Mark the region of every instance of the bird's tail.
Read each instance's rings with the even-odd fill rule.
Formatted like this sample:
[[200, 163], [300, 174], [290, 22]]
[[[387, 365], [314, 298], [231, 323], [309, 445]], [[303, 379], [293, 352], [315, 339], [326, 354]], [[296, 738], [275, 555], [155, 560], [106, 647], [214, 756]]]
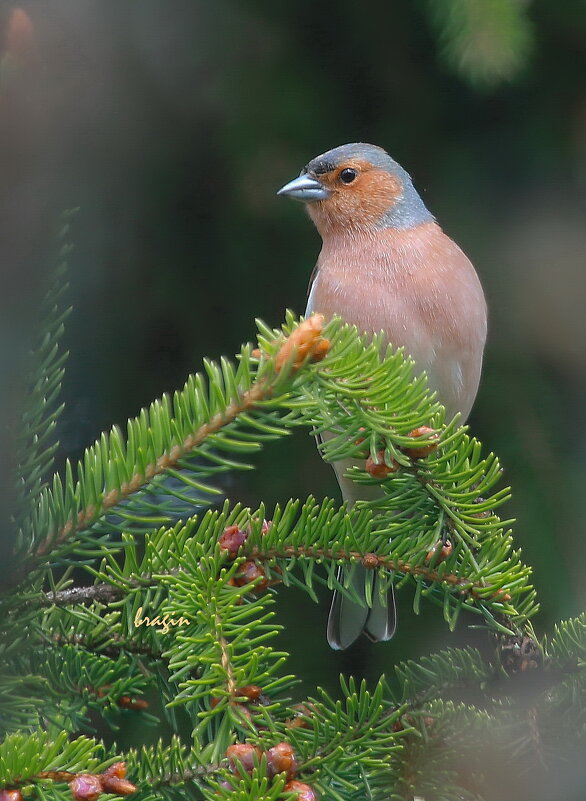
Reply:
[[385, 598], [381, 598], [379, 587], [379, 578], [376, 571], [368, 570], [361, 564], [355, 564], [350, 567], [339, 567], [338, 572], [338, 580], [344, 584], [349, 572], [351, 585], [361, 599], [371, 598], [372, 606], [362, 606], [352, 601], [338, 591], [334, 592], [328, 620], [327, 633], [328, 644], [334, 649], [339, 650], [347, 648], [364, 632], [373, 641], [385, 641], [392, 638], [396, 627], [396, 617], [394, 593], [392, 585], [388, 590]]

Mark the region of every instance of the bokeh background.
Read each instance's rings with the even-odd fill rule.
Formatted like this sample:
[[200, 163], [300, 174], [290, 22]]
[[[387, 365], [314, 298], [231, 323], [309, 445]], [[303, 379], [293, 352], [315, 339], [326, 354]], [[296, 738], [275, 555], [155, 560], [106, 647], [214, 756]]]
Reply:
[[[320, 241], [300, 205], [276, 198], [275, 191], [316, 154], [344, 142], [362, 140], [382, 145], [410, 172], [427, 205], [473, 260], [484, 284], [490, 309], [490, 330], [483, 381], [470, 424], [473, 432], [500, 456], [515, 494], [504, 514], [517, 518], [515, 536], [533, 570], [543, 609], [535, 622], [538, 633], [584, 608], [586, 548], [584, 537], [586, 330], [586, 6], [582, 0], [368, 0], [270, 2], [259, 0], [32, 1], [0, 4], [0, 390], [3, 467], [10, 468], [26, 360], [53, 251], [52, 233], [63, 208], [80, 207], [70, 234], [76, 248], [70, 260], [72, 314], [65, 341], [71, 353], [64, 390], [67, 407], [60, 425], [61, 457], [75, 456], [105, 428], [123, 422], [156, 396], [179, 387], [205, 356], [230, 355], [253, 336], [255, 316], [277, 326], [287, 307], [303, 312], [308, 282]], [[308, 690], [316, 682], [335, 687], [340, 669], [370, 676], [389, 670], [395, 661], [475, 636], [466, 630], [449, 636], [435, 609], [415, 619], [408, 589], [401, 595], [401, 627], [394, 643], [373, 648], [364, 643], [345, 654], [331, 654], [323, 639], [327, 609], [292, 590], [279, 593], [278, 616], [286, 628], [282, 644], [293, 651], [290, 668], [302, 672]], [[263, 452], [257, 473], [235, 476], [225, 488], [229, 496], [251, 504], [338, 493], [332, 472], [318, 459], [311, 436], [300, 434]]]

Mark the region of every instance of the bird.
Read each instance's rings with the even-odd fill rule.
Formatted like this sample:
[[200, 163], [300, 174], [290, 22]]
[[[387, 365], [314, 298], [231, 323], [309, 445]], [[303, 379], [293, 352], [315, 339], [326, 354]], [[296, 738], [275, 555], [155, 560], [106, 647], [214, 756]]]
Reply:
[[[401, 348], [414, 360], [417, 370], [427, 374], [428, 383], [446, 409], [447, 420], [459, 413], [463, 423], [470, 413], [479, 385], [487, 328], [487, 308], [483, 289], [472, 263], [456, 243], [440, 227], [415, 188], [409, 174], [380, 146], [359, 142], [338, 146], [311, 159], [296, 178], [285, 184], [276, 194], [303, 202], [322, 239], [322, 247], [310, 280], [306, 316], [319, 311], [326, 319], [336, 315], [370, 336], [382, 332], [384, 343]], [[397, 626], [393, 588], [384, 600], [377, 591], [378, 578], [360, 564], [342, 568], [338, 578], [344, 581], [344, 571], [351, 571], [349, 581], [363, 599], [371, 595], [371, 605], [360, 605], [334, 590], [327, 626], [327, 638], [332, 649], [347, 649], [363, 632], [373, 641], [391, 640]], [[349, 506], [383, 493], [379, 487], [364, 487], [345, 475], [353, 460], [341, 460], [333, 463], [342, 496]]]

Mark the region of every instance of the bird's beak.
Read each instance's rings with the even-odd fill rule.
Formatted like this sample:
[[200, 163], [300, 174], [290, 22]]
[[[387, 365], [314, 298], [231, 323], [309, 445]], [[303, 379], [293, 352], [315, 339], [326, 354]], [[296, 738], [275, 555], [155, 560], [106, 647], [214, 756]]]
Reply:
[[325, 200], [330, 194], [329, 190], [325, 187], [316, 179], [306, 174], [302, 174], [297, 178], [284, 185], [277, 193], [278, 196], [284, 196], [306, 202], [311, 202], [321, 200]]

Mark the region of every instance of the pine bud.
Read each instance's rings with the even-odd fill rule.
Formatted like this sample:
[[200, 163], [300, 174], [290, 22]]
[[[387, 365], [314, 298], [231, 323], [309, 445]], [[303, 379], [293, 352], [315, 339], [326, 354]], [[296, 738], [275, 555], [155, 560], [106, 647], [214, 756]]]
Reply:
[[363, 566], [367, 569], [376, 569], [379, 565], [379, 558], [376, 554], [372, 553], [368, 553], [363, 556], [361, 561]]
[[239, 762], [247, 773], [252, 773], [254, 766], [254, 757], [260, 758], [262, 753], [259, 747], [248, 743], [239, 743], [228, 747], [226, 751], [226, 755], [229, 761], [229, 765], [232, 772], [237, 775], [239, 773], [238, 764]]
[[433, 559], [435, 564], [439, 564], [449, 557], [453, 551], [453, 547], [452, 542], [448, 539], [443, 540], [438, 540], [429, 551], [426, 556], [426, 562], [431, 562]]
[[314, 710], [313, 705], [309, 704], [300, 703], [293, 706], [292, 709], [295, 710], [295, 717], [286, 721], [286, 726], [289, 728], [308, 728], [311, 726], [305, 718], [313, 716]]
[[279, 773], [286, 773], [289, 780], [296, 774], [298, 768], [294, 750], [289, 743], [281, 742], [267, 751], [267, 764], [269, 777], [272, 777]]
[[255, 701], [259, 699], [262, 693], [262, 688], [257, 685], [246, 685], [246, 686], [239, 688], [234, 692], [237, 697], [246, 697], [250, 701]]
[[314, 362], [318, 362], [324, 359], [331, 347], [331, 341], [325, 338], [321, 338], [315, 345], [312, 349], [311, 356], [311, 360]]
[[0, 801], [24, 801], [22, 793], [20, 789], [5, 789], [0, 789]]
[[[362, 435], [355, 440], [355, 444], [358, 445], [364, 443], [365, 439]], [[361, 426], [358, 430], [362, 433], [366, 431], [366, 429], [365, 428]]]
[[123, 695], [118, 699], [117, 703], [121, 708], [138, 711], [146, 709], [149, 705], [147, 701], [143, 699], [139, 698], [132, 698], [127, 695]]
[[102, 778], [109, 778], [113, 777], [120, 778], [125, 778], [127, 771], [126, 763], [122, 761], [115, 763], [108, 768], [101, 774]]
[[[263, 518], [261, 526], [260, 533], [263, 536], [269, 531], [272, 524], [272, 520], [267, 520]], [[253, 527], [253, 522], [258, 522], [258, 520], [250, 522], [247, 526], [246, 530], [248, 535], [252, 533]]]
[[243, 563], [235, 577], [235, 582], [237, 586], [244, 586], [253, 582], [258, 579], [260, 579], [251, 590], [258, 595], [267, 589], [268, 581], [264, 568], [255, 562], [250, 560]]
[[328, 351], [331, 343], [320, 336], [324, 322], [324, 316], [320, 314], [314, 314], [299, 325], [284, 342], [277, 354], [275, 361], [275, 366], [278, 372], [295, 352], [295, 357], [292, 365], [293, 369], [298, 369], [308, 356], [312, 361], [318, 361], [324, 358]]
[[107, 779], [103, 778], [102, 781], [102, 785], [105, 792], [112, 793], [117, 795], [124, 796], [137, 792], [137, 787], [126, 779], [113, 776]]
[[283, 793], [290, 793], [297, 792], [297, 801], [317, 801], [317, 795], [313, 789], [307, 784], [294, 780], [288, 782], [283, 789]]
[[272, 524], [272, 520], [268, 520], [264, 519], [263, 520], [261, 528], [261, 534], [264, 535], [270, 530]]
[[239, 529], [238, 525], [234, 525], [226, 527], [218, 539], [222, 550], [227, 551], [230, 559], [234, 559], [238, 554], [239, 550], [245, 542], [248, 536], [247, 532]]
[[101, 781], [99, 776], [87, 773], [85, 774], [79, 774], [72, 779], [69, 784], [74, 801], [96, 801], [103, 792]]
[[105, 792], [112, 793], [118, 795], [128, 795], [137, 791], [137, 787], [125, 778], [127, 770], [126, 762], [117, 762], [104, 771], [99, 777], [102, 787]]
[[[433, 443], [419, 447], [404, 446], [402, 449], [410, 458], [415, 459], [424, 458], [437, 449], [437, 442], [431, 442]], [[432, 428], [425, 426], [421, 426], [409, 432], [408, 436], [415, 439], [422, 438], [430, 440], [438, 440], [438, 433]]]
[[375, 462], [371, 456], [368, 457], [365, 468], [366, 472], [373, 477], [381, 479], [385, 478], [390, 474], [396, 472], [400, 469], [400, 466], [393, 458], [391, 467], [384, 462], [384, 451], [380, 450], [377, 454], [377, 461]]

